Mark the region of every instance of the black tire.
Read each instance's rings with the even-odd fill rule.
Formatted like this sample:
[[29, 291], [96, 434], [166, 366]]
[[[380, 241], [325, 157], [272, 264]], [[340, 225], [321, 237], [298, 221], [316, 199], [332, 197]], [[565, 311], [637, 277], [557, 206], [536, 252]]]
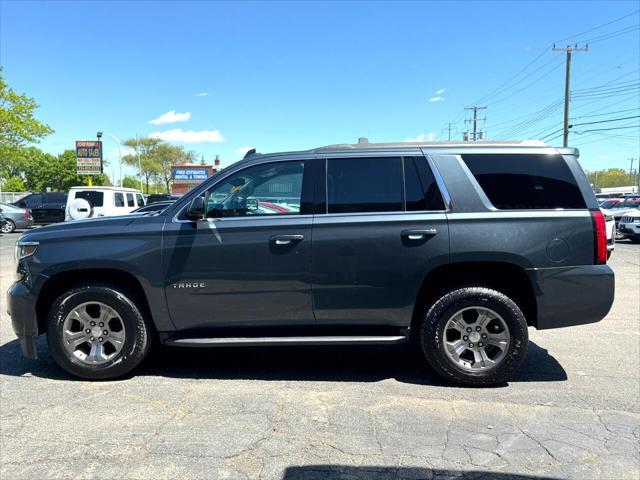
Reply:
[[[505, 295], [495, 290], [481, 287], [468, 287], [454, 290], [446, 294], [436, 301], [428, 310], [423, 320], [420, 331], [420, 341], [424, 355], [431, 366], [439, 375], [451, 382], [467, 386], [487, 386], [506, 383], [519, 368], [525, 359], [528, 347], [528, 336], [527, 325], [524, 315], [515, 302]], [[506, 323], [511, 338], [511, 342], [503, 359], [491, 370], [473, 372], [466, 370], [449, 358], [445, 352], [444, 339], [444, 329], [447, 322], [456, 312], [464, 308], [473, 306], [488, 308], [499, 314]]]
[[[57, 364], [71, 374], [85, 379], [98, 380], [112, 379], [120, 377], [131, 371], [144, 359], [151, 347], [153, 338], [153, 330], [150, 323], [146, 320], [136, 299], [124, 294], [120, 287], [106, 284], [90, 284], [76, 287], [62, 294], [55, 302], [50, 310], [48, 319], [47, 338], [50, 353]], [[67, 351], [62, 344], [62, 331], [65, 318], [74, 308], [83, 303], [92, 301], [103, 303], [112, 308], [120, 315], [126, 334], [122, 349], [114, 358], [103, 364], [97, 365], [89, 365], [83, 362]]]
[[8, 234], [11, 233], [15, 232], [16, 228], [16, 227], [15, 223], [11, 220], [9, 219], [5, 219], [5, 223], [2, 226], [2, 233]]

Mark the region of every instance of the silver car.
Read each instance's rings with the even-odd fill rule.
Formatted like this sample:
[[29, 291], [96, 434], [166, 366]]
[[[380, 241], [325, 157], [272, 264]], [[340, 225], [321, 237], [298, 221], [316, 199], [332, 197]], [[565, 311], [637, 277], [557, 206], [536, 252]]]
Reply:
[[0, 202], [0, 208], [5, 221], [0, 228], [1, 233], [11, 233], [18, 229], [29, 229], [33, 224], [33, 218], [30, 210], [21, 208], [5, 203]]

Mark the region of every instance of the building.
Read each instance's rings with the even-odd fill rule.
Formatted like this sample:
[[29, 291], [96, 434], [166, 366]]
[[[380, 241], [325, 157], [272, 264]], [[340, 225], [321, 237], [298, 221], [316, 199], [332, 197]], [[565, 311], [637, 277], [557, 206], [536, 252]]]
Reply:
[[171, 193], [175, 195], [182, 195], [186, 193], [208, 179], [215, 173], [220, 170], [220, 166], [221, 162], [218, 155], [216, 155], [214, 166], [208, 165], [202, 165], [190, 163], [182, 164], [175, 164], [171, 166], [171, 178], [172, 180]]

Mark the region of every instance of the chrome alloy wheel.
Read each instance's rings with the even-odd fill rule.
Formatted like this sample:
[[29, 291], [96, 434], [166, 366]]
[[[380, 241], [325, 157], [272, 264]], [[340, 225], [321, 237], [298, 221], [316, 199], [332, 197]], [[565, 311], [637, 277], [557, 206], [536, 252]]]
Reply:
[[118, 355], [124, 346], [125, 336], [125, 329], [122, 319], [115, 309], [101, 302], [86, 302], [75, 307], [66, 317], [63, 324], [62, 341], [65, 350], [85, 364], [90, 365], [97, 365], [104, 364]]
[[447, 322], [444, 329], [444, 344], [447, 357], [459, 366], [468, 371], [485, 371], [495, 368], [504, 358], [509, 348], [511, 340], [507, 326], [503, 318], [494, 311], [484, 307], [470, 307], [457, 311]]

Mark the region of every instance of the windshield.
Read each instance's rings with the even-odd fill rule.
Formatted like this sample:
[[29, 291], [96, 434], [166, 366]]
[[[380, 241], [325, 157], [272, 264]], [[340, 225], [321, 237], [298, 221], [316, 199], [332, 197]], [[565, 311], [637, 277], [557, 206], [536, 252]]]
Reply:
[[16, 207], [12, 205], [0, 202], [0, 208], [6, 212], [12, 212], [10, 211], [17, 212], [21, 212], [24, 210], [23, 209]]
[[614, 209], [618, 209], [627, 208], [625, 209], [634, 208], [640, 208], [640, 202], [636, 201], [621, 201], [623, 202], [618, 202], [615, 206], [611, 207]]

